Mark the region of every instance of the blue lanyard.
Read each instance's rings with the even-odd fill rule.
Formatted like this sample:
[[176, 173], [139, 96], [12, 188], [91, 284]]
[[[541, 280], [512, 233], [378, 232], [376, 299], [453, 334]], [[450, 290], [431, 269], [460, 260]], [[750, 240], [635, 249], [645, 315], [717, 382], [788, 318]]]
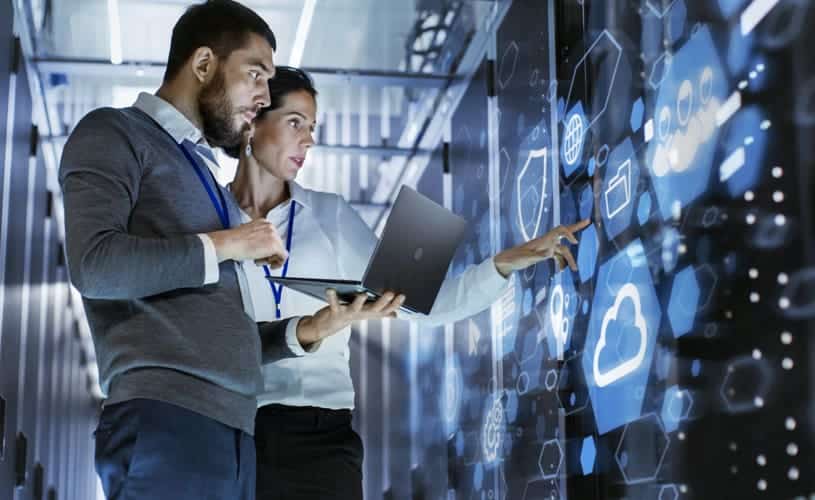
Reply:
[[230, 219], [227, 205], [225, 199], [221, 190], [217, 188], [217, 182], [211, 171], [207, 168], [206, 170], [209, 172], [218, 193], [217, 198], [212, 187], [207, 181], [198, 163], [190, 152], [180, 143], [175, 143], [179, 148], [193, 167], [201, 183], [204, 187], [220, 219], [224, 229], [230, 229]]
[[[291, 256], [291, 247], [294, 229], [295, 207], [295, 203], [292, 199], [289, 216], [286, 249], [289, 255], [284, 264], [281, 277], [285, 278], [287, 274], [289, 263]], [[276, 285], [271, 280], [267, 280], [271, 288], [275, 302], [276, 308], [276, 318], [281, 319], [281, 312], [280, 307], [282, 300], [283, 284]], [[268, 266], [264, 265], [263, 267], [267, 278], [272, 276]]]
[[158, 128], [167, 135], [170, 139], [181, 151], [189, 162], [193, 167], [201, 183], [204, 187], [212, 203], [215, 208], [224, 229], [230, 229], [230, 219], [227, 205], [224, 197], [212, 172], [207, 167], [206, 169], [210, 174], [214, 185], [218, 193], [218, 197], [216, 197], [211, 186], [206, 180], [201, 168], [192, 155], [181, 143], [177, 142], [169, 131], [152, 117], [142, 112], [155, 123]]

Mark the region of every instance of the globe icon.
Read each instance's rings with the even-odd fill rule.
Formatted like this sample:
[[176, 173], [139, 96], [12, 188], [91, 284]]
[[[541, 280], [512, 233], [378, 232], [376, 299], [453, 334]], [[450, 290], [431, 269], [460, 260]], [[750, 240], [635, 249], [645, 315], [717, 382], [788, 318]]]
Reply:
[[584, 126], [582, 118], [579, 114], [573, 114], [569, 120], [566, 127], [564, 141], [564, 157], [568, 165], [573, 165], [578, 159], [582, 149], [584, 134]]

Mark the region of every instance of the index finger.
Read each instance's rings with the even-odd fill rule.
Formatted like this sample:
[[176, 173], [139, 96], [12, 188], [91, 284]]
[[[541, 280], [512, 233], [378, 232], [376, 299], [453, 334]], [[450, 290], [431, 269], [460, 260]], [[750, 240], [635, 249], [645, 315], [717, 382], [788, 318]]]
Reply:
[[584, 219], [573, 224], [565, 226], [571, 233], [575, 233], [580, 231], [584, 229], [591, 223], [591, 219]]

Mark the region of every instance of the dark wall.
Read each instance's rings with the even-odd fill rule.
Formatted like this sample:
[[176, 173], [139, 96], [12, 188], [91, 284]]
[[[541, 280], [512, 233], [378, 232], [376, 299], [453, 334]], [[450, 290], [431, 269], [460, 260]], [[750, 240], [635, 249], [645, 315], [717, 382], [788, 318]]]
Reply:
[[[743, 24], [763, 2], [733, 1], [554, 1], [516, 0], [496, 32], [495, 64], [482, 64], [452, 119], [449, 153], [453, 211], [467, 218], [470, 228], [450, 268], [453, 275], [491, 255], [490, 231], [498, 230], [501, 248], [522, 244], [559, 225], [590, 219], [591, 225], [571, 248], [580, 270], [557, 272], [550, 261], [516, 275], [508, 293], [489, 311], [457, 323], [449, 331], [419, 329], [419, 350], [405, 351], [404, 338], [368, 358], [369, 385], [379, 393], [359, 396], [358, 418], [369, 419], [375, 410], [378, 424], [362, 436], [374, 449], [366, 469], [367, 498], [790, 498], [811, 494], [813, 443], [812, 363], [813, 301], [812, 183], [813, 71], [806, 49], [814, 40], [806, 29], [815, 14], [811, 2], [778, 2], [754, 27]], [[438, 198], [442, 181], [435, 166], [420, 182], [420, 188]], [[420, 377], [403, 377], [411, 357], [418, 358]], [[724, 113], [735, 95], [742, 104]], [[379, 404], [379, 394], [389, 394], [388, 407]], [[413, 424], [406, 415], [421, 415]]]

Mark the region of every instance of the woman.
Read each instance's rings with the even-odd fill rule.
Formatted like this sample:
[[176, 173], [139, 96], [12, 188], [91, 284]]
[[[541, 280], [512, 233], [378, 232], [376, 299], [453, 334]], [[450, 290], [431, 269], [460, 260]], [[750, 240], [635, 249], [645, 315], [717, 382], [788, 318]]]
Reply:
[[[265, 275], [318, 276], [360, 280], [378, 239], [373, 232], [345, 200], [335, 194], [303, 189], [295, 180], [313, 143], [317, 93], [308, 75], [294, 68], [278, 67], [275, 78], [270, 83], [271, 105], [260, 112], [242, 150], [229, 153], [239, 157], [238, 172], [230, 188], [248, 219], [265, 218], [276, 225], [291, 254], [282, 271], [270, 271], [251, 262], [244, 262], [247, 283], [245, 297], [247, 311], [259, 322], [281, 317], [309, 315], [324, 306], [320, 301], [291, 290], [278, 288], [266, 280]], [[258, 499], [362, 499], [362, 442], [350, 425], [354, 394], [350, 373], [348, 344], [350, 327], [335, 335], [305, 346], [294, 338], [286, 339], [296, 355], [264, 366], [265, 391], [259, 397], [256, 424]], [[504, 291], [511, 273], [550, 257], [575, 268], [574, 259], [567, 248], [558, 244], [560, 237], [576, 243], [573, 233], [585, 227], [586, 221], [570, 227], [561, 227], [536, 240], [501, 253], [479, 265], [471, 266], [458, 277], [445, 280], [430, 315], [411, 317], [427, 324], [442, 324], [466, 318], [489, 307]]]

